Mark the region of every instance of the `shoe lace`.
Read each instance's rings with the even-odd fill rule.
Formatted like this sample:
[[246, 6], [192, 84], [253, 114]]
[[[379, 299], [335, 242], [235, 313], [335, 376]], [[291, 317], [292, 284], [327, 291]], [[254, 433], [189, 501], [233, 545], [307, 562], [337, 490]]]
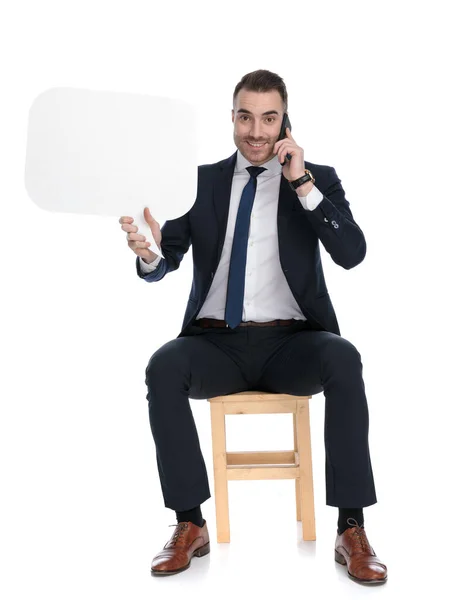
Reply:
[[174, 546], [178, 543], [181, 543], [188, 528], [188, 522], [182, 522], [174, 524], [168, 526], [171, 527], [175, 526], [176, 528], [170, 541], [167, 546]]
[[357, 539], [360, 544], [362, 551], [366, 551], [367, 550], [371, 552], [371, 547], [368, 541], [365, 530], [364, 531], [363, 525], [359, 526], [357, 521], [353, 518], [347, 518], [347, 522], [350, 526], [355, 528], [351, 534]]

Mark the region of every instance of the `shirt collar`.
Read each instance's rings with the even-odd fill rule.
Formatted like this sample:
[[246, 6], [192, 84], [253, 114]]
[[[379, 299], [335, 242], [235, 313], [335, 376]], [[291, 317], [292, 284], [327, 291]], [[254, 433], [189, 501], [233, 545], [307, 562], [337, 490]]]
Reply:
[[[276, 174], [280, 174], [282, 171], [282, 166], [278, 159], [278, 155], [276, 155], [265, 163], [260, 166], [267, 168], [267, 170], [261, 173], [259, 177], [272, 176]], [[245, 171], [247, 166], [252, 166], [252, 162], [251, 164], [238, 149], [237, 154], [237, 159], [235, 167], [235, 172], [241, 172]]]

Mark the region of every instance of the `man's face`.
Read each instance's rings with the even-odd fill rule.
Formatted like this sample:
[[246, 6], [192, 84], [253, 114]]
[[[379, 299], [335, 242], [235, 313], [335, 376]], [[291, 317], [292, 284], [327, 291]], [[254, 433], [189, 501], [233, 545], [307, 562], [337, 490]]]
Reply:
[[[261, 165], [274, 157], [273, 151], [274, 145], [278, 138], [283, 118], [283, 104], [281, 96], [276, 89], [269, 92], [255, 92], [242, 89], [237, 95], [232, 113], [232, 121], [234, 125], [234, 143], [247, 160], [255, 166]], [[252, 147], [249, 142], [264, 144], [259, 147]]]

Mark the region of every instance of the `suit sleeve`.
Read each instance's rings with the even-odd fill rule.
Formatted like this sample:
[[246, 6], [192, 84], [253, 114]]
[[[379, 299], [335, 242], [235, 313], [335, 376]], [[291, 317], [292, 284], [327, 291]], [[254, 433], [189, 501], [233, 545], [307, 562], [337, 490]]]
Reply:
[[138, 276], [148, 282], [160, 281], [167, 273], [178, 269], [185, 253], [187, 252], [191, 244], [191, 236], [189, 218], [189, 210], [186, 214], [176, 219], [169, 220], [165, 222], [161, 229], [162, 238], [161, 241], [161, 249], [163, 257], [158, 263], [155, 269], [147, 273], [141, 269], [139, 257], [136, 258], [136, 267]]
[[305, 214], [322, 243], [334, 262], [346, 269], [350, 269], [362, 262], [366, 254], [366, 241], [362, 231], [355, 221], [350, 208], [350, 204], [346, 198], [344, 190], [334, 168], [331, 166], [331, 174], [327, 188], [324, 192], [321, 202], [312, 210], [305, 210]]

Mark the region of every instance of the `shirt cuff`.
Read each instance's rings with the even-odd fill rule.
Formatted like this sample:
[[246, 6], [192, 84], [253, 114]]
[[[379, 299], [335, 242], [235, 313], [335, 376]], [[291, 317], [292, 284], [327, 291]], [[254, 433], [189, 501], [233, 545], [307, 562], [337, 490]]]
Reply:
[[317, 187], [314, 184], [312, 190], [305, 196], [298, 196], [301, 203], [305, 210], [310, 210], [310, 211], [314, 210], [323, 199], [323, 195]]
[[161, 256], [157, 256], [155, 260], [150, 263], [146, 263], [141, 257], [139, 257], [139, 261], [140, 267], [143, 272], [148, 273], [155, 270], [157, 267], [159, 263], [162, 258]]

